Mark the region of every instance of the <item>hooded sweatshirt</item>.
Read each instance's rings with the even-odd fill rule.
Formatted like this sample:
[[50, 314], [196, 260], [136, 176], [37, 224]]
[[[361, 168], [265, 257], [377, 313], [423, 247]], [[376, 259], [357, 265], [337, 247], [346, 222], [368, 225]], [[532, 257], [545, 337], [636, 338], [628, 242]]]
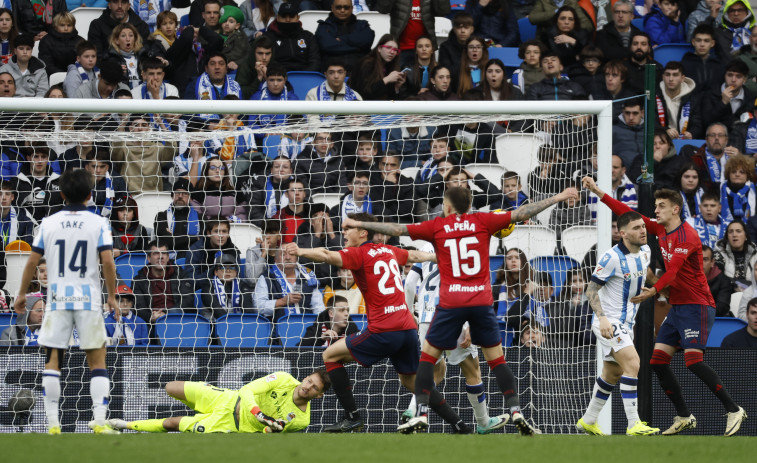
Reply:
[[[681, 130], [680, 117], [681, 104], [685, 97], [692, 93], [696, 87], [695, 82], [690, 77], [685, 77], [681, 85], [680, 92], [674, 97], [669, 96], [666, 90], [664, 82], [660, 82], [660, 95], [664, 98], [667, 109], [667, 126]], [[688, 117], [685, 113], [683, 117]]]

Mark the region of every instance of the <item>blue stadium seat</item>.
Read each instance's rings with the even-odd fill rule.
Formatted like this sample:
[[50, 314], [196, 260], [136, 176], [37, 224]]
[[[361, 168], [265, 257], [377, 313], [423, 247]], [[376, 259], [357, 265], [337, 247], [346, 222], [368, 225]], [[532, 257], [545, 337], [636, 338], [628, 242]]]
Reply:
[[500, 59], [506, 67], [514, 69], [519, 67], [523, 61], [518, 55], [519, 47], [488, 47], [489, 59]]
[[450, 6], [452, 11], [464, 11], [466, 3], [465, 0], [450, 0]]
[[290, 71], [287, 75], [287, 80], [292, 86], [296, 95], [297, 95], [300, 100], [304, 100], [309, 90], [318, 86], [325, 81], [325, 77], [321, 72], [307, 71]]
[[0, 333], [6, 329], [6, 328], [15, 324], [15, 313], [0, 313]]
[[184, 15], [180, 18], [179, 19], [180, 24], [178, 25], [182, 28], [186, 27], [190, 25], [189, 15], [187, 14], [185, 15]]
[[689, 44], [670, 43], [668, 44], [662, 44], [654, 49], [654, 59], [664, 67], [669, 61], [680, 61], [685, 53], [694, 51], [694, 48]]
[[159, 338], [162, 346], [171, 347], [203, 347], [209, 345], [211, 330], [211, 323], [203, 317], [198, 315], [180, 314], [168, 314], [158, 319], [155, 326]]
[[216, 328], [217, 334], [223, 347], [264, 347], [268, 345], [270, 336], [272, 329], [272, 325], [269, 320], [264, 317], [252, 314], [229, 314], [219, 318], [216, 323]]
[[705, 144], [706, 140], [692, 139], [691, 140], [685, 139], [674, 139], [673, 143], [676, 150], [677, 154], [680, 154], [682, 148], [687, 145], [691, 145], [698, 148]]
[[558, 297], [567, 278], [568, 270], [578, 267], [579, 263], [573, 259], [567, 256], [542, 256], [531, 259], [530, 264], [535, 271], [542, 272], [548, 272], [551, 276], [553, 284], [553, 297]]
[[118, 279], [130, 287], [132, 286], [132, 281], [137, 272], [147, 265], [147, 255], [142, 252], [131, 252], [115, 258], [116, 267]]
[[520, 34], [520, 38], [521, 42], [533, 39], [536, 37], [537, 26], [530, 23], [529, 18], [522, 18], [518, 20], [518, 25]]
[[367, 315], [365, 314], [350, 314], [350, 318], [354, 321], [359, 330], [362, 331], [367, 327]]
[[720, 347], [724, 338], [730, 334], [746, 326], [746, 322], [740, 319], [732, 317], [716, 317], [708, 338], [706, 347]]
[[643, 18], [636, 18], [631, 21], [631, 24], [639, 29], [639, 30], [644, 31], [644, 22]]
[[284, 347], [295, 347], [299, 343], [307, 328], [315, 322], [317, 318], [317, 314], [293, 314], [281, 319], [276, 322], [276, 330], [281, 342]]
[[503, 267], [505, 255], [495, 255], [489, 257], [490, 261], [490, 268], [491, 278], [492, 284], [495, 280], [497, 270]]
[[186, 258], [182, 257], [175, 260], [175, 264], [181, 269], [183, 269], [186, 264]]

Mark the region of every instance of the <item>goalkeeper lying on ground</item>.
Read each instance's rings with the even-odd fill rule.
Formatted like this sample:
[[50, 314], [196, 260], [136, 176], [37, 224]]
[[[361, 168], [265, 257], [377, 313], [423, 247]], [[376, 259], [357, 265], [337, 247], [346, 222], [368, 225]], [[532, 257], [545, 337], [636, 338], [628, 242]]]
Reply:
[[221, 389], [202, 382], [171, 381], [165, 388], [168, 395], [182, 402], [197, 412], [194, 416], [176, 416], [164, 419], [153, 419], [127, 422], [120, 419], [112, 419], [107, 422], [115, 429], [148, 432], [165, 432], [174, 431], [198, 433], [269, 432], [294, 432], [306, 429], [310, 422], [310, 401], [322, 397], [325, 391], [330, 388], [331, 382], [325, 369], [319, 369], [304, 379], [301, 383], [288, 373], [277, 372], [251, 382], [238, 390]]

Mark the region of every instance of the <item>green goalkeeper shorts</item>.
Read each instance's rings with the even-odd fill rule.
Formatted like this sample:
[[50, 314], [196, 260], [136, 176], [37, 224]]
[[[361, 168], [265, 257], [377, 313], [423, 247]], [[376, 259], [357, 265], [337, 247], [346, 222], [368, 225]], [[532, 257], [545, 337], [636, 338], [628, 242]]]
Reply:
[[178, 429], [182, 432], [199, 433], [233, 433], [238, 432], [238, 424], [235, 419], [234, 413], [239, 396], [238, 391], [218, 388], [204, 382], [184, 382], [184, 391], [186, 399], [181, 401], [199, 413], [195, 415], [182, 418]]

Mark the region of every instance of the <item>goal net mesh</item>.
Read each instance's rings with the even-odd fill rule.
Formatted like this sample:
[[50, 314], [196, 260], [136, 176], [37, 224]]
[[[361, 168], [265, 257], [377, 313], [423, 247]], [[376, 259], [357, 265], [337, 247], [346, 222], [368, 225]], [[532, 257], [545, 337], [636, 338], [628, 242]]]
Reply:
[[[289, 262], [278, 250], [282, 243], [295, 241], [302, 247], [342, 248], [340, 223], [349, 212], [369, 211], [383, 221], [412, 223], [439, 216], [444, 188], [463, 185], [473, 189], [474, 211], [515, 208], [525, 202], [543, 199], [579, 182], [582, 175], [596, 175], [596, 116], [575, 114], [287, 115], [205, 114], [198, 115], [156, 114], [153, 107], [141, 113], [38, 113], [0, 112], [3, 187], [14, 194], [1, 208], [18, 216], [18, 227], [3, 229], [3, 248], [16, 240], [30, 241], [40, 220], [62, 207], [57, 176], [68, 168], [87, 167], [97, 178], [89, 209], [112, 220], [119, 283], [134, 292], [132, 313], [120, 322], [105, 313], [108, 336], [108, 367], [112, 382], [110, 416], [132, 420], [194, 413], [161, 389], [172, 380], [202, 381], [233, 390], [272, 371], [287, 371], [300, 380], [323, 365], [321, 351], [344, 326], [319, 313], [333, 306], [349, 306], [348, 332], [367, 328], [365, 304], [349, 273], [323, 264]], [[571, 433], [588, 402], [596, 372], [590, 309], [583, 295], [597, 241], [595, 201], [582, 192], [579, 202], [554, 206], [520, 225], [507, 238], [491, 238], [490, 257], [493, 294], [507, 360], [515, 375], [525, 416], [545, 433]], [[0, 306], [3, 340], [0, 354], [0, 431], [45, 431], [41, 381], [44, 355], [36, 344], [34, 319], [10, 313], [27, 253], [15, 243], [5, 253], [7, 304]], [[384, 360], [371, 368], [348, 366], [356, 399], [370, 432], [393, 432], [411, 397], [401, 386], [391, 364]], [[75, 333], [63, 366], [62, 423], [65, 431], [85, 431], [91, 417], [88, 370]], [[439, 387], [466, 422], [475, 425], [459, 367], [451, 365]], [[332, 392], [312, 403], [311, 433], [342, 418], [341, 409]], [[30, 423], [7, 407], [8, 399], [20, 389], [33, 389], [37, 401]], [[503, 400], [480, 354], [491, 416], [505, 412]], [[422, 243], [378, 235], [375, 239], [410, 249]], [[47, 294], [44, 274], [33, 284], [35, 293]], [[431, 431], [450, 430], [434, 415]]]

